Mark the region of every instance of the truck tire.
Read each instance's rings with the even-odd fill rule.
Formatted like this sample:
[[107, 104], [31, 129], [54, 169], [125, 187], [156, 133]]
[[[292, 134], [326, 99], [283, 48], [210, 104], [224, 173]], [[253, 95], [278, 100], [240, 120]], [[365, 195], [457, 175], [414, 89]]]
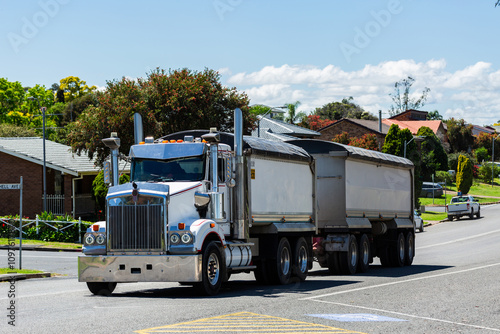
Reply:
[[356, 238], [353, 234], [349, 236], [348, 251], [346, 252], [340, 252], [339, 255], [340, 264], [342, 273], [348, 275], [352, 275], [356, 273], [358, 262], [358, 246]]
[[272, 270], [275, 282], [279, 284], [285, 285], [289, 283], [290, 281], [292, 270], [292, 254], [290, 245], [288, 240], [286, 237], [282, 237], [278, 245], [276, 256], [276, 261], [270, 261], [274, 264]]
[[406, 249], [406, 241], [403, 233], [401, 232], [397, 235], [396, 244], [397, 245], [390, 247], [391, 266], [395, 267], [401, 267], [405, 265]]
[[470, 212], [469, 217], [470, 219], [474, 219], [474, 210], [475, 209], [471, 208], [471, 214]]
[[415, 237], [413, 232], [409, 231], [406, 236], [405, 251], [405, 265], [411, 266], [410, 265], [412, 264], [415, 254]]
[[476, 215], [476, 218], [480, 218], [480, 208], [478, 208], [478, 211]]
[[453, 221], [454, 217], [452, 215], [448, 215], [448, 219], [449, 221]]
[[308, 245], [306, 241], [302, 236], [295, 243], [293, 263], [293, 272], [294, 276], [298, 277], [301, 282], [305, 281], [308, 274], [308, 270], [310, 255], [308, 249]]
[[339, 252], [327, 252], [327, 261], [329, 273], [334, 275], [341, 274], [341, 272], [339, 260]]
[[87, 282], [88, 289], [95, 295], [107, 296], [111, 295], [114, 290], [116, 287], [117, 283], [115, 282]]
[[225, 276], [225, 263], [223, 263], [222, 258], [221, 251], [217, 243], [212, 240], [203, 251], [202, 270], [202, 281], [194, 285], [200, 294], [209, 295], [209, 296], [216, 295], [220, 290], [223, 279]]
[[368, 271], [371, 258], [371, 248], [369, 239], [367, 235], [363, 234], [360, 239], [358, 248], [359, 250], [359, 255], [358, 272], [364, 273]]

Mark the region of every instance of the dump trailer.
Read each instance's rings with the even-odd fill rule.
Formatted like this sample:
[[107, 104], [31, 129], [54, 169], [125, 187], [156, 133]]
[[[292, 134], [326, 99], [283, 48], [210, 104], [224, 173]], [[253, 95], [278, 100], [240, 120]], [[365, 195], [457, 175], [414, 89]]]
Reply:
[[332, 142], [316, 140], [293, 140], [287, 142], [307, 151], [313, 159], [314, 179], [314, 219], [316, 223], [317, 231], [314, 241], [314, 256], [322, 267], [327, 267], [332, 274], [353, 274], [357, 272], [366, 272], [374, 257], [379, 257], [382, 266], [403, 266], [412, 264], [415, 252], [413, 212], [414, 206], [414, 167], [411, 161], [401, 157]]
[[115, 134], [103, 141], [111, 149], [113, 181], [106, 198], [107, 220], [93, 224], [84, 236], [83, 255], [78, 258], [79, 281], [86, 282], [91, 293], [103, 295], [112, 293], [117, 283], [138, 282], [178, 282], [185, 285], [192, 285], [202, 294], [215, 295], [234, 272], [254, 272], [257, 282], [274, 284], [288, 284], [292, 279], [305, 280], [315, 258], [334, 273], [350, 273], [366, 271], [374, 256], [379, 256], [383, 265], [398, 266], [412, 263], [414, 251], [414, 238], [411, 217], [413, 210], [413, 165], [406, 159], [318, 140], [299, 140], [292, 142], [274, 142], [242, 135], [242, 111], [235, 109], [235, 134], [218, 132], [214, 129], [178, 132], [158, 139], [148, 138], [143, 142], [140, 126], [136, 127], [136, 144], [130, 148], [131, 182], [118, 186], [118, 152], [120, 141]]

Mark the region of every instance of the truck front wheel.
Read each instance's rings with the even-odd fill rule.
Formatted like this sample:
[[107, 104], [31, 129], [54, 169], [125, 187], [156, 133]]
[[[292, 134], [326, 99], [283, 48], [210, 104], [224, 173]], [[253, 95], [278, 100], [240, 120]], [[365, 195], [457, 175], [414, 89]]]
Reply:
[[216, 295], [220, 290], [223, 278], [224, 277], [225, 265], [222, 260], [221, 252], [219, 246], [212, 240], [207, 246], [203, 252], [202, 273], [202, 281], [196, 284], [195, 286], [200, 294], [210, 295], [208, 296]]
[[110, 296], [112, 293], [116, 287], [117, 283], [115, 282], [87, 282], [88, 289], [95, 295]]

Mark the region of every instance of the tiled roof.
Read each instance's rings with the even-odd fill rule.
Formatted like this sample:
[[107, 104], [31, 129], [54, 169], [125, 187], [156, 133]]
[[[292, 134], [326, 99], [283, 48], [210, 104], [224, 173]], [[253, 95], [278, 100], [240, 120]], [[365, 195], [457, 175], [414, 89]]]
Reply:
[[[89, 159], [87, 155], [83, 154], [79, 157], [76, 153], [72, 153], [70, 146], [65, 145], [48, 140], [45, 141], [46, 161], [46, 166], [53, 169], [66, 173], [77, 176], [81, 173], [92, 174], [96, 174], [100, 169]], [[12, 155], [22, 159], [27, 160], [43, 166], [43, 139], [38, 137], [2, 137], [0, 140], [0, 152]], [[120, 170], [124, 170], [125, 164], [120, 162]]]
[[[271, 140], [280, 141], [287, 140], [299, 137], [304, 139], [304, 137], [309, 138], [319, 137], [321, 135], [319, 132], [288, 123], [278, 120], [260, 116], [258, 116], [260, 131], [260, 137], [265, 138]], [[257, 128], [252, 132], [252, 136], [257, 137], [259, 131]]]
[[[355, 123], [361, 126], [371, 130], [375, 132], [379, 132], [379, 125], [378, 120], [366, 120], [360, 119], [344, 118], [333, 123], [318, 130], [321, 132], [325, 129], [326, 129], [339, 124], [344, 121]], [[389, 125], [382, 123], [382, 130], [381, 134], [386, 135], [390, 127]]]
[[383, 119], [382, 122], [390, 127], [393, 123], [398, 125], [400, 129], [409, 129], [412, 134], [416, 134], [421, 127], [425, 126], [430, 128], [435, 134], [438, 132], [439, 128], [442, 124], [442, 121], [438, 120], [416, 121], [400, 121], [392, 119]]

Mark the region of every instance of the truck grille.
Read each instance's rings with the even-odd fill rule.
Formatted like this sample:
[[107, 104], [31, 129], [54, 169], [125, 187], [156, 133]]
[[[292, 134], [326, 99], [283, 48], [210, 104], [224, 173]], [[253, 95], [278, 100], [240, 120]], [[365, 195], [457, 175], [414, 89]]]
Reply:
[[[164, 220], [165, 212], [162, 198], [151, 198], [152, 200], [147, 200], [146, 204], [138, 204], [124, 196], [123, 200], [118, 200], [114, 199], [114, 205], [108, 204], [108, 243], [110, 251], [160, 251], [164, 249]], [[140, 202], [146, 202], [143, 195]]]

